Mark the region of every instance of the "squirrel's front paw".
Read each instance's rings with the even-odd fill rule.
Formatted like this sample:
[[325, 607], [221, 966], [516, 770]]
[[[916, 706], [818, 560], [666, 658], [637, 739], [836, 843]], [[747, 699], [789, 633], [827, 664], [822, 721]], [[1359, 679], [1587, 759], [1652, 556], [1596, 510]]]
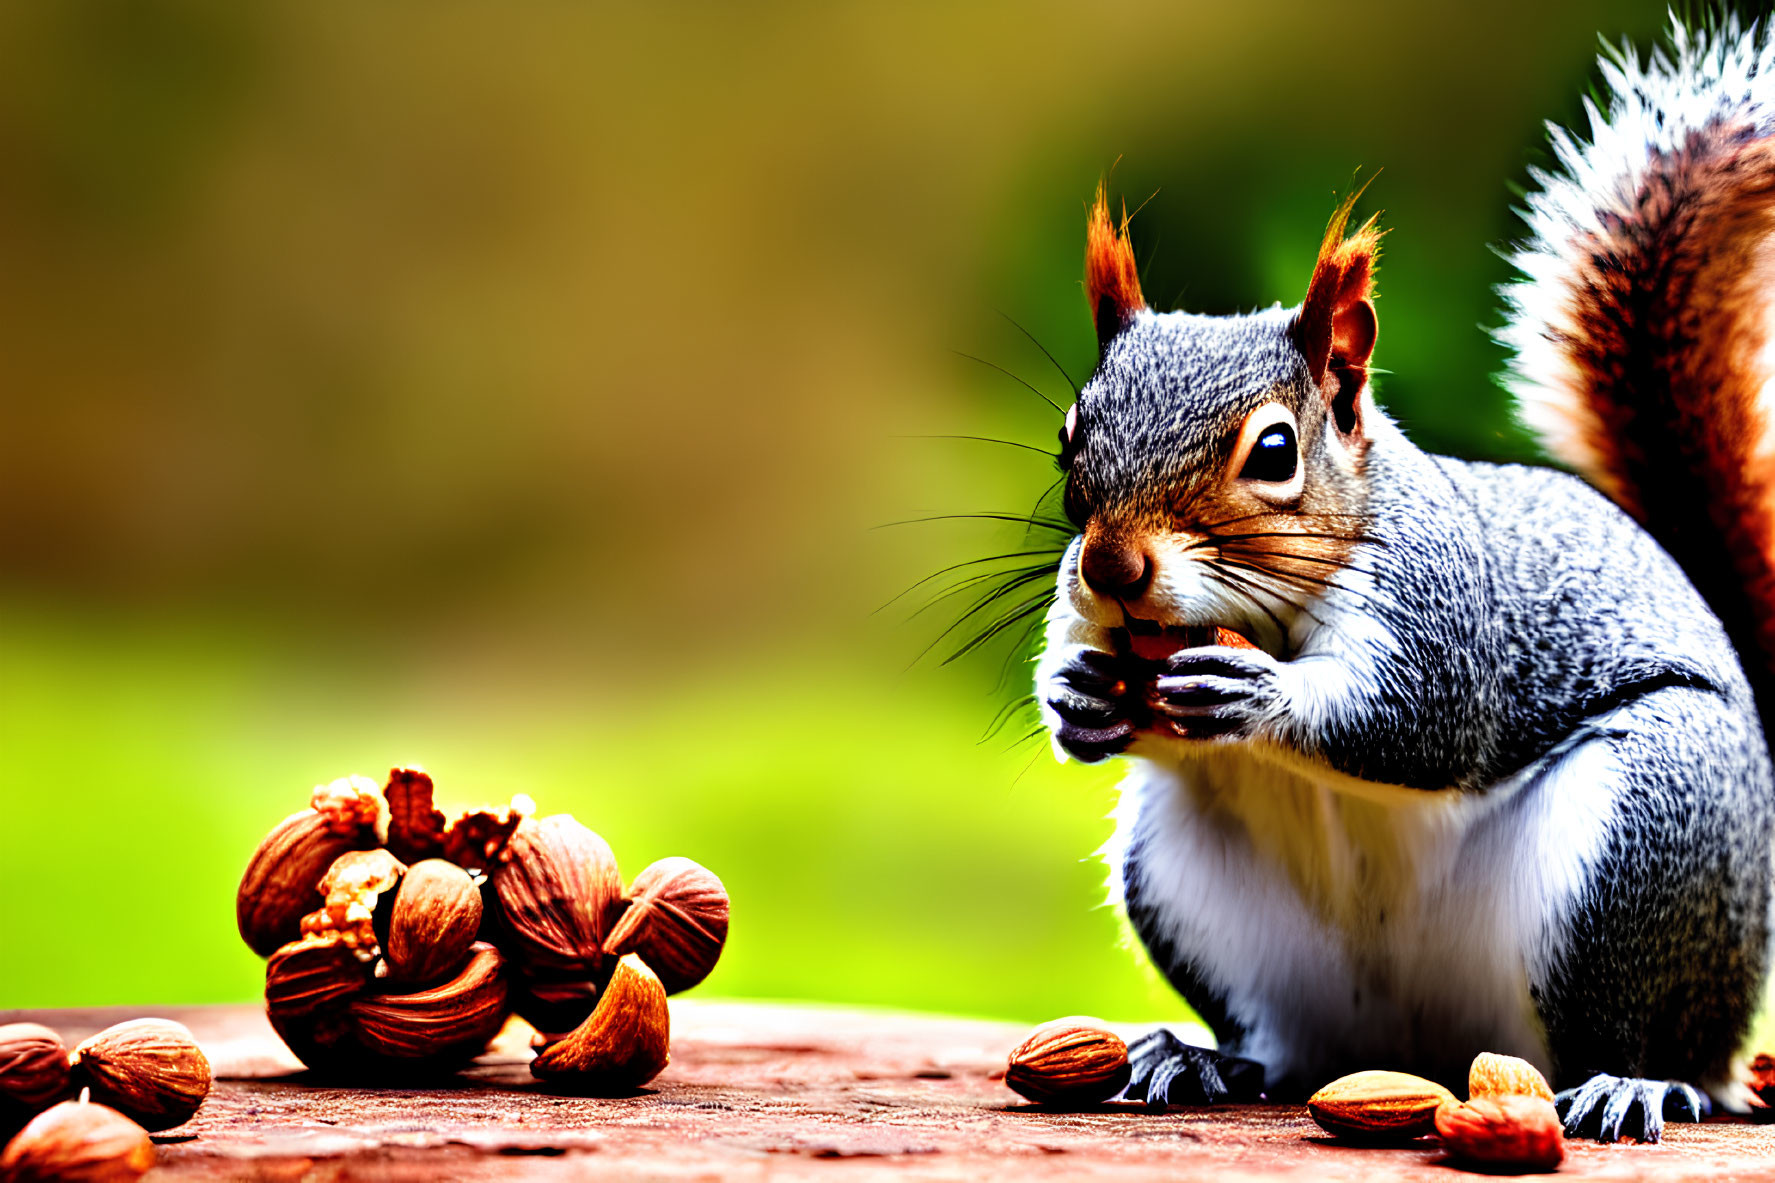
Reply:
[[1228, 1102], [1252, 1102], [1259, 1099], [1264, 1086], [1264, 1068], [1258, 1062], [1187, 1044], [1162, 1027], [1131, 1043], [1128, 1051], [1132, 1068], [1131, 1079], [1123, 1094], [1126, 1099], [1142, 1102], [1152, 1109], [1162, 1109], [1169, 1105], [1198, 1105]]
[[1124, 657], [1092, 649], [1079, 649], [1046, 678], [1042, 690], [1044, 704], [1059, 719], [1054, 729], [1055, 740], [1070, 756], [1089, 764], [1121, 752], [1131, 740], [1136, 728], [1127, 711], [1132, 684]]
[[1645, 1142], [1660, 1142], [1665, 1121], [1696, 1122], [1709, 1113], [1711, 1106], [1703, 1094], [1685, 1083], [1598, 1074], [1578, 1087], [1560, 1092], [1555, 1101], [1567, 1138], [1592, 1138], [1609, 1144], [1624, 1138]]
[[1280, 707], [1280, 691], [1275, 660], [1262, 651], [1219, 647], [1179, 650], [1164, 661], [1159, 676], [1153, 681], [1147, 701], [1161, 726], [1184, 738], [1244, 737]]

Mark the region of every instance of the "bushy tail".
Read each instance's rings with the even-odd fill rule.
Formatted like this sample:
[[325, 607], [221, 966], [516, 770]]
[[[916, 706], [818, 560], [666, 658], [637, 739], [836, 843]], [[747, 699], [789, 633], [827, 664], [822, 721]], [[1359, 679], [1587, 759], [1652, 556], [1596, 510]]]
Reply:
[[1510, 319], [1498, 336], [1515, 354], [1511, 376], [1521, 415], [1555, 457], [1577, 469], [1640, 521], [1684, 568], [1736, 643], [1767, 724], [1775, 720], [1775, 375], [1775, 48], [1766, 29], [1724, 18], [1705, 30], [1674, 29], [1669, 48], [1643, 61], [1628, 47], [1603, 59], [1607, 110], [1587, 102], [1590, 140], [1551, 128], [1559, 171], [1537, 172], [1525, 216], [1532, 236], [1512, 258], [1524, 277], [1504, 290]]

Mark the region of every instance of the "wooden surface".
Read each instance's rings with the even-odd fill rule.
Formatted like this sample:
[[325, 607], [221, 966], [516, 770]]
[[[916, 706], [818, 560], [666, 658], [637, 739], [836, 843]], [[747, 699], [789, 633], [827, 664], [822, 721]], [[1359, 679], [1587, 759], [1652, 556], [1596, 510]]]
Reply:
[[[423, 1088], [346, 1088], [310, 1083], [253, 1007], [156, 1010], [188, 1024], [206, 1046], [220, 1078], [202, 1111], [188, 1125], [159, 1138], [161, 1163], [149, 1180], [385, 1180], [416, 1183], [493, 1179], [818, 1179], [844, 1182], [883, 1179], [1342, 1180], [1462, 1179], [1430, 1140], [1397, 1149], [1357, 1149], [1326, 1140], [1300, 1107], [1235, 1107], [1150, 1113], [1122, 1104], [1073, 1115], [1026, 1106], [995, 1078], [1023, 1029], [1001, 1024], [897, 1014], [681, 1000], [674, 1002], [673, 1064], [649, 1088], [627, 1098], [597, 1099], [552, 1095], [529, 1076], [524, 1033], [515, 1027], [473, 1069]], [[1570, 1144], [1565, 1178], [1775, 1179], [1775, 1127], [1726, 1121], [1670, 1128], [1662, 1146]], [[11, 1012], [0, 1021], [44, 1021], [72, 1042], [114, 1021], [148, 1012]]]

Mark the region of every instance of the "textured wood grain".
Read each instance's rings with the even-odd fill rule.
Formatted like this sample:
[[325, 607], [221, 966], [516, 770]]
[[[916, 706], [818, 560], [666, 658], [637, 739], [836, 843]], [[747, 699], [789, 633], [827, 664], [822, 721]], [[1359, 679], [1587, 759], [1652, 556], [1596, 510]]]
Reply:
[[[420, 1087], [365, 1089], [314, 1081], [284, 1051], [257, 1010], [245, 1007], [158, 1011], [188, 1024], [205, 1044], [221, 1079], [196, 1119], [160, 1139], [161, 1164], [150, 1180], [376, 1180], [411, 1183], [493, 1179], [878, 1179], [1329, 1180], [1459, 1179], [1430, 1140], [1402, 1149], [1351, 1149], [1326, 1140], [1300, 1107], [1243, 1107], [1150, 1113], [1120, 1104], [1072, 1115], [1025, 1106], [995, 1078], [1024, 1029], [1000, 1024], [899, 1014], [675, 1000], [673, 1063], [650, 1087], [626, 1098], [598, 1099], [554, 1095], [529, 1076], [524, 1033], [515, 1027], [467, 1073]], [[1765, 1179], [1775, 1175], [1775, 1127], [1717, 1122], [1671, 1128], [1661, 1147], [1572, 1145], [1562, 1178]], [[0, 1021], [40, 1020], [74, 1040], [142, 1010], [0, 1013]]]

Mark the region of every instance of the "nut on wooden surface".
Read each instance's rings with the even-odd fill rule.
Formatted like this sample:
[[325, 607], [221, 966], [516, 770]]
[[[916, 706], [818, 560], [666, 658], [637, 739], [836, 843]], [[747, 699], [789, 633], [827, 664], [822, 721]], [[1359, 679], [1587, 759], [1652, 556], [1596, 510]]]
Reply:
[[1091, 1105], [1107, 1100], [1127, 1085], [1131, 1071], [1126, 1044], [1120, 1037], [1091, 1018], [1070, 1017], [1051, 1021], [1038, 1027], [1009, 1054], [1004, 1080], [1007, 1086], [1028, 1099], [1045, 1104]]
[[1446, 1087], [1415, 1075], [1391, 1071], [1373, 1070], [1351, 1074], [1325, 1085], [1307, 1101], [1310, 1115], [1328, 1134], [1352, 1140], [1365, 1141], [1409, 1140], [1435, 1132], [1437, 1107], [1445, 1103], [1459, 1103]]
[[569, 1034], [542, 1049], [530, 1065], [532, 1074], [580, 1091], [595, 1093], [618, 1093], [636, 1088], [657, 1076], [669, 1063], [670, 1017], [666, 993], [658, 977], [633, 953], [620, 958], [610, 979], [590, 1016]]
[[710, 871], [690, 858], [672, 857], [657, 861], [639, 873], [626, 894], [627, 905], [604, 941], [603, 950], [614, 957], [636, 952], [659, 977], [668, 994], [678, 993], [705, 980], [719, 959], [729, 929], [730, 901], [723, 883]]
[[1485, 1097], [1511, 1095], [1524, 1095], [1543, 1098], [1551, 1103], [1554, 1099], [1554, 1093], [1544, 1076], [1534, 1065], [1522, 1059], [1497, 1053], [1484, 1052], [1477, 1055], [1470, 1066], [1468, 1082], [1469, 1100]]
[[67, 1052], [62, 1038], [52, 1029], [37, 1023], [24, 1022], [0, 1025], [0, 1130], [4, 1130], [70, 1093], [70, 1077]]
[[37, 1115], [0, 1152], [0, 1178], [9, 1183], [132, 1183], [154, 1166], [157, 1152], [146, 1130], [123, 1114], [104, 1105], [83, 1100], [62, 1102]]
[[211, 1089], [212, 1073], [209, 1061], [188, 1029], [172, 1020], [148, 1018], [116, 1024], [76, 1046], [70, 1058], [75, 1088], [89, 1088], [92, 1101], [114, 1108], [150, 1131], [166, 1130], [184, 1124], [197, 1112]]
[[1551, 1099], [1517, 1093], [1480, 1097], [1464, 1103], [1451, 1102], [1439, 1107], [1435, 1115], [1435, 1128], [1449, 1154], [1463, 1162], [1494, 1169], [1522, 1171], [1553, 1171], [1565, 1158], [1565, 1143], [1562, 1125]]

